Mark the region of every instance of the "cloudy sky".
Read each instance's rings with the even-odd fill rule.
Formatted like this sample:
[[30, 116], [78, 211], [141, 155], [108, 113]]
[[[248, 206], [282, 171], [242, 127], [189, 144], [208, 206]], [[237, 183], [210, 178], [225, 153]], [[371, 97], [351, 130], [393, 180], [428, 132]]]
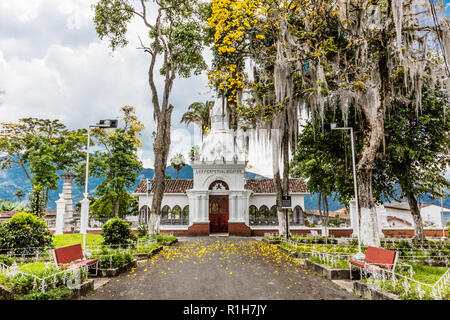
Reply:
[[[138, 34], [144, 39], [146, 30], [141, 21], [135, 19], [129, 27], [128, 33], [129, 45], [112, 53], [106, 41], [99, 40], [93, 24], [93, 11], [91, 7], [95, 0], [0, 0], [0, 122], [9, 121], [15, 122], [22, 117], [32, 117], [58, 119], [72, 129], [85, 128], [90, 124], [97, 123], [99, 119], [116, 118], [119, 114], [120, 106], [131, 105], [135, 107], [139, 118], [146, 126], [143, 138], [143, 146], [139, 154], [146, 168], [153, 168], [153, 158], [151, 132], [155, 130], [152, 114], [151, 96], [147, 81], [148, 55], [138, 49]], [[177, 152], [181, 152], [187, 157], [188, 149], [199, 141], [199, 129], [193, 125], [179, 124], [181, 116], [192, 102], [214, 99], [214, 94], [207, 86], [206, 72], [200, 76], [176, 80], [172, 91], [171, 102], [175, 107], [172, 119], [172, 143], [170, 156]], [[272, 171], [271, 158], [267, 153], [264, 157], [254, 149], [249, 152], [249, 159], [253, 172], [270, 176]], [[205, 51], [207, 61], [210, 55]]]

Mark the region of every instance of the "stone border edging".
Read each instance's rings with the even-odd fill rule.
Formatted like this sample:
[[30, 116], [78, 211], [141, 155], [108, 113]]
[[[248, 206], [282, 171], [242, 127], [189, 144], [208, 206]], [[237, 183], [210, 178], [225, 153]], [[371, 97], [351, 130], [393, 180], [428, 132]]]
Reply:
[[364, 298], [364, 299], [373, 300], [400, 300], [402, 299], [398, 296], [394, 294], [388, 292], [382, 291], [377, 287], [373, 285], [364, 283], [364, 282], [358, 280], [353, 283], [353, 289], [354, 293]]
[[[351, 280], [350, 270], [348, 269], [341, 269], [329, 268], [323, 265], [313, 262], [309, 259], [305, 259], [304, 265], [305, 267], [310, 269], [322, 276], [330, 280]], [[358, 272], [358, 277], [359, 275], [359, 270]], [[354, 274], [354, 272], [351, 273]]]
[[137, 259], [134, 259], [134, 260], [128, 263], [121, 267], [106, 269], [100, 269], [99, 267], [98, 272], [100, 277], [113, 277], [117, 276], [126, 271], [130, 269], [130, 267], [136, 267], [137, 265]]

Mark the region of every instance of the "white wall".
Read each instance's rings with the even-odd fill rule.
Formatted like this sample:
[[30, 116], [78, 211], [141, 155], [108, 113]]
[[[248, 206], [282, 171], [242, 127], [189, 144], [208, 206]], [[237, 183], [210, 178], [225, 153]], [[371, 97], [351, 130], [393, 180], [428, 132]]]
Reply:
[[[166, 205], [168, 205], [172, 209], [175, 205], [179, 205], [182, 209], [187, 205], [189, 205], [188, 198], [187, 194], [182, 193], [178, 193], [176, 194], [164, 194], [162, 201], [161, 208], [162, 208]], [[139, 208], [140, 208], [145, 205], [148, 205], [151, 209], [152, 201], [152, 195], [148, 195], [150, 196], [139, 196]]]
[[[274, 194], [252, 194], [250, 197], [249, 202], [249, 206], [254, 205], [259, 209], [262, 205], [266, 205], [269, 209], [273, 206], [276, 205], [276, 195]], [[304, 210], [305, 210], [304, 203], [304, 194], [291, 194], [292, 204], [292, 209], [296, 207], [298, 205]]]
[[421, 214], [423, 222], [428, 221], [434, 222], [435, 223], [437, 227], [442, 227], [441, 208], [440, 206], [435, 205], [431, 205], [421, 209]]
[[[442, 227], [441, 211], [441, 207], [436, 205], [431, 205], [426, 207], [421, 208], [420, 214], [421, 213], [422, 221], [424, 224], [427, 220], [435, 223], [435, 227]], [[383, 226], [388, 226], [389, 225], [386, 220], [387, 216], [391, 216], [396, 217], [409, 222], [413, 225], [409, 228], [414, 228], [414, 221], [410, 211], [391, 208], [385, 207], [385, 212], [386, 210], [385, 216], [383, 213]], [[395, 227], [399, 226], [400, 222], [396, 222], [396, 226]], [[446, 210], [444, 207], [444, 211]]]

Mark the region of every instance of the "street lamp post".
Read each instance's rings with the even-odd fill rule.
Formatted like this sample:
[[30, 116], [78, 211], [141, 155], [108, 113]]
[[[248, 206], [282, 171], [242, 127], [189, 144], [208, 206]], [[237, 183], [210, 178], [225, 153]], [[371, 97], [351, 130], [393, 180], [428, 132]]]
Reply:
[[88, 136], [86, 156], [86, 163], [85, 184], [84, 197], [81, 201], [81, 208], [80, 227], [80, 231], [83, 235], [83, 252], [85, 251], [86, 235], [89, 213], [88, 185], [89, 160], [90, 135], [90, 128], [117, 128], [118, 120], [112, 120], [108, 119], [106, 120], [100, 120], [98, 124], [93, 125], [89, 125], [88, 130]]
[[355, 207], [357, 219], [356, 220], [356, 227], [358, 239], [358, 251], [355, 255], [354, 258], [362, 261], [365, 257], [361, 250], [360, 230], [359, 223], [359, 213], [358, 198], [357, 187], [356, 170], [354, 145], [354, 141], [353, 128], [351, 127], [337, 127], [335, 123], [330, 123], [328, 124], [324, 124], [324, 130], [328, 131], [331, 130], [350, 130], [351, 138], [352, 159], [353, 175], [354, 185]]

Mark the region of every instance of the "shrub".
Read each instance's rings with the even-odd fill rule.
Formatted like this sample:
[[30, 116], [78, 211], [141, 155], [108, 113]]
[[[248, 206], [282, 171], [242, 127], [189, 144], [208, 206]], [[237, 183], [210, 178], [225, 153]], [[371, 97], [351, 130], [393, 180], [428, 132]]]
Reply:
[[22, 297], [22, 300], [64, 300], [70, 298], [71, 292], [70, 288], [63, 286], [65, 287], [60, 287], [43, 292], [39, 290], [35, 289], [26, 295]]
[[98, 252], [94, 252], [93, 255], [94, 257], [99, 259], [99, 269], [107, 269], [111, 268], [112, 269], [122, 267], [126, 264], [133, 261], [133, 256], [130, 252], [117, 250], [109, 250], [105, 246]]
[[176, 237], [174, 236], [167, 235], [163, 234], [156, 234], [152, 235], [153, 240], [154, 239], [159, 243], [163, 245], [169, 245], [176, 241]]
[[52, 245], [52, 236], [45, 221], [30, 213], [19, 213], [0, 225], [0, 252], [10, 251], [11, 250], [17, 253], [24, 253], [24, 248], [29, 249], [28, 252], [32, 253], [34, 248], [40, 248]]
[[103, 225], [103, 230], [102, 235], [104, 239], [104, 244], [113, 246], [117, 245], [121, 245], [130, 244], [136, 240], [136, 236], [133, 235], [131, 231], [130, 224], [119, 218], [115, 218], [110, 220], [110, 221]]
[[138, 228], [138, 237], [146, 237], [148, 234], [148, 226], [146, 225], [139, 225]]
[[10, 257], [2, 255], [0, 255], [0, 262], [8, 266], [10, 266], [14, 263], [14, 259]]

